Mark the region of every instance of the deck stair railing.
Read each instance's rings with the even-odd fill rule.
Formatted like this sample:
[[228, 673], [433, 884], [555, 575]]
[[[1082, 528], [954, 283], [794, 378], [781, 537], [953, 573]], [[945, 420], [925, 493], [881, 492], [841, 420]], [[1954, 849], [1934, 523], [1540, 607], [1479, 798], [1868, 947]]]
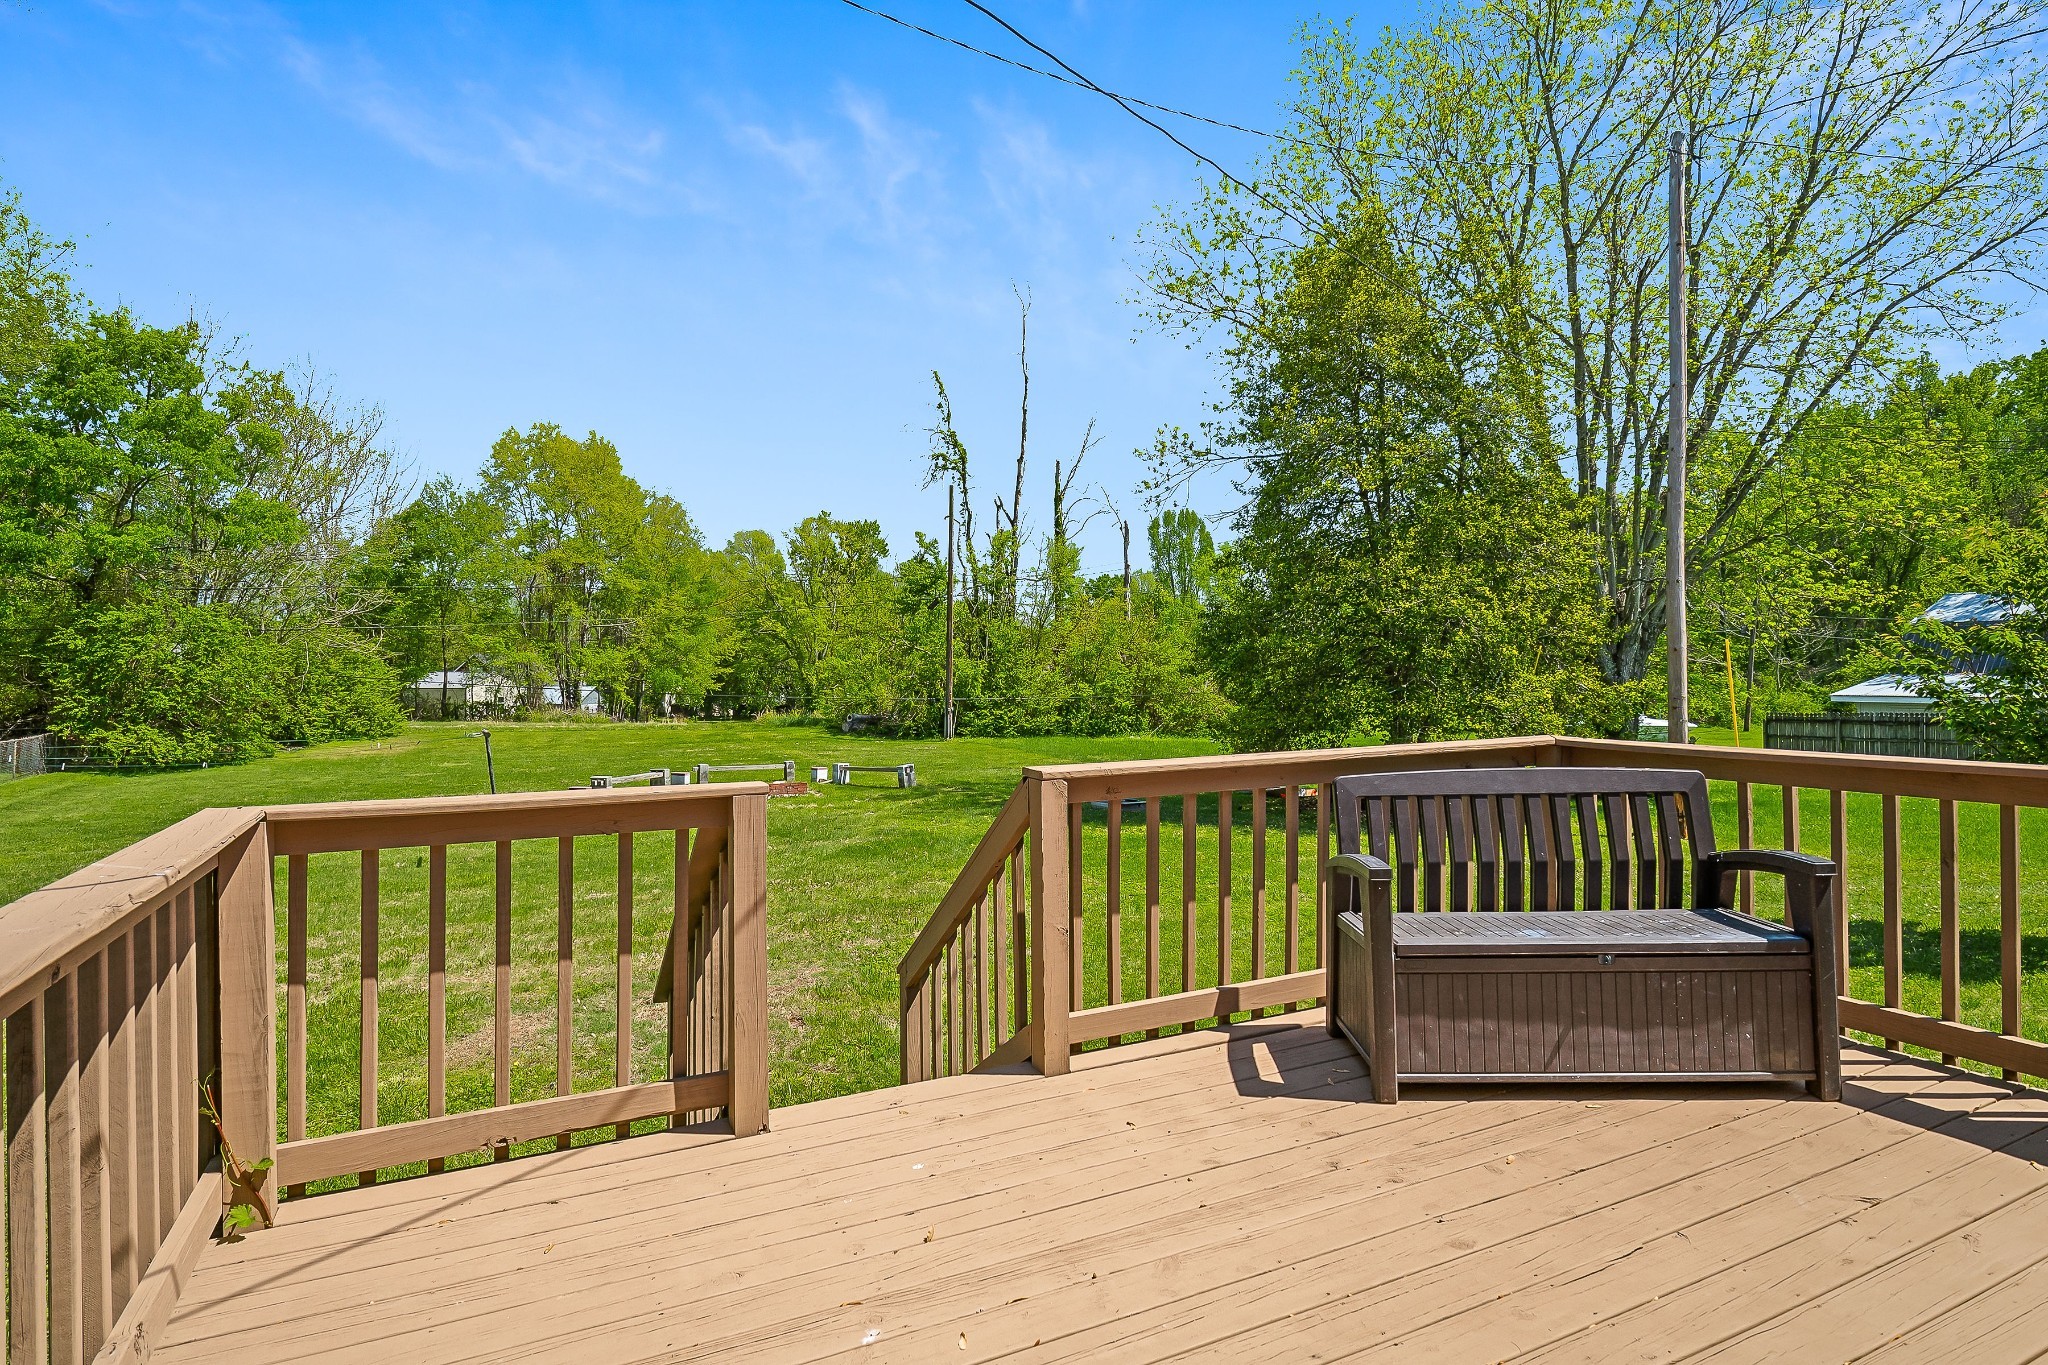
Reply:
[[[638, 1119], [685, 1123], [723, 1113], [739, 1135], [766, 1128], [765, 785], [739, 784], [206, 810], [0, 910], [0, 1014], [6, 1018], [6, 1361], [145, 1360], [198, 1256], [231, 1202], [257, 1202], [266, 1221], [279, 1191], [350, 1174], [363, 1183], [394, 1167], [437, 1169], [461, 1153], [503, 1159], [515, 1143], [624, 1132]], [[312, 860], [330, 857], [356, 865], [359, 1089], [355, 1119], [308, 1132], [309, 956], [334, 936], [312, 934]], [[448, 1113], [449, 851], [478, 843], [493, 854], [492, 1102]], [[514, 850], [524, 840], [553, 845], [557, 920], [554, 1095], [514, 1101], [510, 1085], [517, 1006], [513, 977]], [[572, 1081], [577, 843], [603, 842], [617, 869], [611, 1085], [577, 1092]], [[429, 1113], [395, 1123], [379, 1113], [379, 1068], [411, 1041], [380, 1030], [381, 931], [397, 916], [425, 924], [427, 1013], [423, 1060]], [[666, 1007], [661, 1079], [635, 1082], [635, 951], [663, 955], [653, 1002]], [[390, 905], [382, 872], [397, 850], [413, 851], [426, 869], [425, 905]], [[655, 849], [672, 854], [671, 890], [636, 918], [634, 860]], [[271, 1161], [254, 1196], [223, 1179], [220, 1146], [202, 1097], [209, 1090], [233, 1158], [246, 1169]], [[282, 946], [272, 885], [282, 876]]]
[[1548, 740], [1509, 740], [1030, 768], [899, 966], [903, 1079], [913, 1081], [1029, 1059], [1042, 1070], [1062, 1071], [1072, 1050], [1091, 1044], [1251, 1011], [1310, 1003], [1322, 995], [1323, 866], [1329, 850], [1327, 783], [1346, 773], [1416, 766], [1499, 766], [1536, 761]]
[[[1708, 776], [1735, 847], [1757, 847], [1758, 794], [1774, 797], [1782, 830], [1760, 842], [1830, 854], [1843, 870], [1837, 897], [1843, 1027], [1999, 1070], [2007, 1079], [2048, 1076], [2048, 1044], [2025, 1026], [2021, 909], [2027, 867], [2020, 849], [2023, 813], [2048, 811], [2048, 768], [2028, 765], [1533, 737], [1518, 739], [1030, 768], [899, 967], [905, 1082], [1023, 1061], [1056, 1074], [1078, 1048], [1320, 1000], [1327, 901], [1322, 870], [1329, 851], [1328, 783], [1344, 773], [1533, 764], [1698, 768]], [[1996, 1026], [1992, 1028], [1982, 986], [1971, 994], [1982, 1024], [1964, 1021], [1966, 971], [1981, 973], [1981, 957], [1964, 958], [1963, 920], [1975, 945], [1996, 942]], [[1966, 903], [1964, 867], [1995, 871], [1996, 904]], [[1907, 935], [1909, 899], [1933, 909], [1933, 943]], [[1878, 906], [1852, 925], [1852, 887], [1875, 880]], [[1741, 906], [1754, 910], [1758, 893], [1744, 874]]]

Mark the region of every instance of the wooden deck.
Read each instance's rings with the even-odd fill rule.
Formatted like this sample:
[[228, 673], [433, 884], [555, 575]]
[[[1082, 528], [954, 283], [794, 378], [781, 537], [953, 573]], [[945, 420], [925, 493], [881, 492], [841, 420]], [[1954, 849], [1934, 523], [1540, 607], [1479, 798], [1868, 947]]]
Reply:
[[1323, 1031], [1320, 1012], [1088, 1055], [1068, 1076], [972, 1075], [775, 1111], [770, 1134], [742, 1141], [668, 1134], [288, 1204], [280, 1228], [206, 1251], [157, 1354], [158, 1361], [776, 1360], [1665, 1360], [2033, 1360], [2048, 1352], [2048, 1096], [1868, 1050], [1847, 1050], [1845, 1104], [1820, 1104], [1794, 1088], [1411, 1090], [1397, 1107], [1370, 1105], [1358, 1060]]

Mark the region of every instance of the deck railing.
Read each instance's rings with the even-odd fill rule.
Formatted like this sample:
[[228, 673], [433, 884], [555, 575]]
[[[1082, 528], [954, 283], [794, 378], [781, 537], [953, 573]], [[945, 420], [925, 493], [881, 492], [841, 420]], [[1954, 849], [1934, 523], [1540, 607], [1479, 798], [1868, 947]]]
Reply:
[[[634, 1120], [692, 1121], [722, 1111], [741, 1135], [767, 1126], [765, 786], [753, 784], [206, 810], [0, 910], [0, 1013], [5, 1015], [7, 1361], [143, 1360], [199, 1253], [230, 1203], [256, 1203], [267, 1222], [278, 1188], [423, 1164], [431, 1171], [461, 1153], [508, 1157], [512, 1144], [536, 1139], [561, 1145], [588, 1129], [623, 1133]], [[309, 960], [336, 938], [311, 932], [313, 869], [324, 859], [354, 864], [359, 1072], [354, 1118], [308, 1132]], [[449, 850], [475, 843], [492, 851], [492, 1099], [448, 1113]], [[517, 1005], [512, 957], [515, 846], [545, 839], [555, 851], [554, 1095], [515, 1101], [510, 1087]], [[611, 1085], [577, 1092], [573, 1083], [576, 842], [610, 841], [616, 869]], [[403, 1051], [380, 1030], [381, 935], [395, 919], [425, 932], [427, 1115], [392, 1124], [379, 1115], [380, 1068]], [[665, 1005], [660, 1080], [634, 1082], [635, 950], [662, 955], [652, 1002]], [[667, 848], [673, 858], [669, 891], [654, 908], [660, 932], [635, 939], [635, 849]], [[383, 868], [409, 848], [426, 868], [424, 905], [390, 905]], [[245, 1170], [273, 1161], [252, 1193], [223, 1178], [220, 1136]], [[284, 883], [284, 960], [279, 963], [273, 881]], [[284, 979], [283, 1087], [278, 1077], [278, 978]], [[201, 1097], [217, 1103], [218, 1136]]]
[[[1729, 819], [1726, 846], [1782, 845], [1829, 853], [1844, 870], [1837, 895], [1843, 1027], [1998, 1069], [2008, 1078], [2048, 1076], [2048, 1044], [2025, 1033], [2022, 915], [2028, 865], [2021, 860], [2021, 812], [2048, 809], [2048, 767], [1535, 737], [1501, 740], [1031, 768], [899, 968], [906, 1082], [1024, 1060], [1054, 1074], [1083, 1046], [1320, 1000], [1327, 901], [1322, 870], [1329, 853], [1328, 783], [1346, 773], [1428, 768], [1547, 764], [1698, 768], [1708, 776]], [[1981, 921], [1989, 912], [1964, 903], [1962, 870], [1971, 851], [1997, 868], [1996, 934], [1980, 926], [1967, 956], [1960, 926], [1967, 910]], [[1985, 939], [1996, 938], [1997, 1027], [1963, 1020], [1966, 977], [1982, 974]], [[1908, 888], [1931, 882], [1938, 916], [1932, 947], [1907, 943]], [[1879, 915], [1851, 922], [1852, 887], [1879, 878]], [[1755, 827], [1759, 792], [1776, 799], [1781, 833], [1758, 841]], [[1990, 841], [1994, 824], [1996, 849], [1965, 849], [1965, 831]], [[1741, 904], [1753, 909], [1757, 895], [1745, 874]], [[1938, 998], [1914, 1007], [1924, 977]], [[1851, 840], [1851, 823], [1875, 838]], [[1907, 840], [1926, 823], [1932, 837]]]

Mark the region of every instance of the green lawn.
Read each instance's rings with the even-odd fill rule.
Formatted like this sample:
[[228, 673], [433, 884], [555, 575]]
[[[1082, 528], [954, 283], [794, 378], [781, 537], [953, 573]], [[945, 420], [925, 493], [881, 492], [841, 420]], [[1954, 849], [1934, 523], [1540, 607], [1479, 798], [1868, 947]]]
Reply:
[[[919, 742], [849, 739], [812, 725], [766, 722], [660, 725], [558, 724], [493, 727], [501, 790], [538, 790], [584, 784], [593, 773], [746, 761], [917, 763], [919, 788], [900, 792], [884, 782], [768, 803], [772, 1099], [779, 1106], [895, 1082], [896, 964], [1027, 763], [1160, 757], [1216, 751], [1200, 741], [1148, 739]], [[203, 807], [482, 791], [482, 751], [461, 725], [417, 725], [393, 741], [328, 746], [234, 767], [143, 776], [57, 774], [0, 785], [0, 901], [7, 900]], [[324, 855], [311, 860], [310, 1132], [353, 1127], [356, 1102], [358, 928], [356, 855]], [[425, 1115], [424, 854], [400, 849], [382, 856], [380, 1111], [385, 1122]], [[489, 1103], [492, 920], [489, 849], [450, 850], [449, 1055], [451, 1108]], [[554, 848], [537, 840], [515, 850], [515, 1099], [553, 1092]], [[579, 1084], [610, 1082], [615, 869], [611, 840], [579, 841], [577, 1023]], [[1998, 1026], [1998, 924], [1995, 809], [1962, 808], [1963, 1017], [1988, 1027]], [[1939, 1007], [1935, 802], [1905, 801], [1907, 1006], [1933, 1014]], [[1879, 798], [1850, 801], [1853, 987], [1862, 998], [1879, 999]], [[2048, 811], [2023, 816], [2026, 1033], [2048, 1035]], [[636, 903], [643, 908], [637, 999], [649, 1003], [661, 942], [672, 841], [643, 834], [636, 843]], [[1126, 821], [1122, 859], [1125, 995], [1141, 995], [1144, 885], [1143, 819]], [[1102, 952], [1104, 810], [1087, 812], [1087, 1004], [1106, 998], [1107, 963]], [[1180, 802], [1169, 798], [1162, 807], [1163, 984], [1179, 983]], [[1252, 901], [1249, 800], [1241, 795], [1233, 813], [1237, 975], [1249, 975]], [[1198, 982], [1214, 979], [1215, 808], [1200, 806]], [[1285, 871], [1274, 800], [1268, 877], [1269, 970], [1280, 970]], [[636, 1074], [650, 1079], [660, 1067], [662, 1010], [644, 1002], [636, 1017]], [[1827, 794], [1806, 792], [1801, 809], [1804, 847], [1827, 852]], [[1776, 787], [1756, 790], [1757, 843], [1775, 847], [1782, 826]], [[1716, 822], [1722, 844], [1735, 843], [1733, 787], [1715, 784]], [[1312, 860], [1313, 817], [1303, 833], [1305, 867]], [[1775, 889], [1760, 884], [1759, 908], [1775, 905]], [[1303, 877], [1303, 905], [1312, 904], [1312, 874]], [[1314, 962], [1306, 924], [1302, 964]]]
[[[749, 761], [916, 763], [919, 786], [902, 792], [887, 777], [768, 803], [772, 1101], [779, 1106], [896, 1082], [897, 963], [1027, 764], [1163, 757], [1217, 751], [1203, 741], [1144, 739], [915, 742], [847, 738], [814, 725], [763, 722], [661, 725], [549, 724], [493, 726], [499, 789], [542, 790], [585, 784], [592, 774]], [[427, 724], [386, 742], [331, 745], [232, 767], [139, 776], [57, 774], [0, 784], [1, 903], [207, 806], [409, 796], [483, 791], [483, 753], [466, 726]], [[359, 928], [357, 854], [335, 854], [309, 860], [309, 1133], [353, 1128], [356, 1107]], [[380, 1116], [385, 1122], [425, 1115], [425, 852], [393, 849], [380, 862]], [[456, 1109], [490, 1103], [492, 872], [489, 847], [455, 847], [449, 854], [449, 1105]], [[555, 851], [547, 840], [515, 844], [515, 1099], [552, 1094], [554, 1045]], [[611, 839], [578, 841], [576, 1034], [579, 1086], [607, 1085], [611, 1079], [616, 869]], [[650, 1002], [665, 925], [672, 837], [642, 834], [636, 841], [637, 967], [636, 1078], [653, 1079], [661, 1066], [664, 1011]], [[279, 866], [280, 944], [284, 896]]]

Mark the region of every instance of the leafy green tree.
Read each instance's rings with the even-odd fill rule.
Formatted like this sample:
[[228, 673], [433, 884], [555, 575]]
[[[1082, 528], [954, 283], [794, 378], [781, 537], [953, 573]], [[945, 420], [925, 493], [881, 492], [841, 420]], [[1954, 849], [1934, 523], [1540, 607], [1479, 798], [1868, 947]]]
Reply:
[[[1667, 364], [1665, 269], [1667, 134], [1684, 131], [1692, 149], [1690, 447], [1704, 456], [1694, 478], [1688, 559], [1702, 569], [1731, 554], [1744, 509], [1831, 401], [1861, 396], [1930, 337], [1982, 328], [2019, 305], [1997, 282], [2028, 273], [2048, 227], [2048, 184], [2041, 177], [2043, 53], [2030, 42], [2048, 13], [2041, 1], [1934, 8], [1873, 0], [1819, 6], [1800, 0], [1710, 6], [1679, 0], [1625, 6], [1617, 0], [1469, 0], [1363, 47], [1344, 26], [1306, 35], [1294, 118], [1252, 184], [1224, 181], [1150, 234], [1155, 311], [1166, 326], [1258, 333], [1297, 282], [1296, 255], [1343, 249], [1464, 350], [1462, 377], [1530, 417], [1529, 448], [1563, 464], [1595, 540], [1588, 588], [1606, 621], [1600, 667], [1610, 682], [1643, 678], [1662, 632]], [[1356, 221], [1384, 217], [1386, 250], [1348, 245]]]
[[510, 583], [514, 567], [504, 548], [505, 524], [501, 508], [444, 477], [430, 482], [415, 500], [379, 526], [359, 559], [358, 582], [381, 599], [375, 613], [387, 656], [409, 681], [433, 672], [466, 667], [492, 654], [513, 636]]
[[[1933, 699], [1937, 717], [1988, 757], [2010, 761], [2048, 763], [2048, 529], [2032, 532], [2003, 572], [1990, 584], [1993, 591], [2020, 607], [2001, 624], [1964, 629], [1923, 621], [1912, 621], [1902, 641], [1911, 672], [1919, 676], [1919, 690]], [[2000, 660], [1996, 671], [1951, 678], [1952, 661], [1964, 655], [1989, 655]], [[2042, 503], [2042, 527], [2048, 528], [2048, 501]]]
[[82, 611], [53, 637], [48, 660], [52, 694], [51, 723], [60, 733], [123, 761], [143, 764], [226, 763], [273, 752], [279, 740], [310, 742], [394, 733], [401, 719], [396, 703], [397, 677], [367, 641], [332, 627], [266, 636], [234, 608], [183, 603], [157, 595]]
[[711, 629], [715, 592], [697, 533], [680, 503], [649, 492], [624, 472], [615, 446], [594, 432], [579, 441], [544, 423], [504, 433], [493, 447], [482, 477], [481, 494], [502, 513], [513, 560], [511, 599], [519, 630], [514, 644], [496, 653], [491, 665], [523, 683], [529, 705], [538, 705], [544, 680], [553, 680], [566, 704], [575, 704], [586, 682], [597, 686], [616, 710], [643, 715], [672, 695], [695, 702], [714, 669], [716, 648]]
[[72, 326], [77, 302], [68, 270], [73, 244], [54, 240], [41, 231], [22, 208], [18, 192], [0, 193], [0, 393], [15, 394], [25, 388], [44, 363], [50, 347]]
[[1208, 598], [1214, 573], [1215, 545], [1206, 522], [1188, 507], [1166, 511], [1152, 518], [1148, 530], [1152, 574], [1164, 591], [1183, 603], [1198, 603]]

